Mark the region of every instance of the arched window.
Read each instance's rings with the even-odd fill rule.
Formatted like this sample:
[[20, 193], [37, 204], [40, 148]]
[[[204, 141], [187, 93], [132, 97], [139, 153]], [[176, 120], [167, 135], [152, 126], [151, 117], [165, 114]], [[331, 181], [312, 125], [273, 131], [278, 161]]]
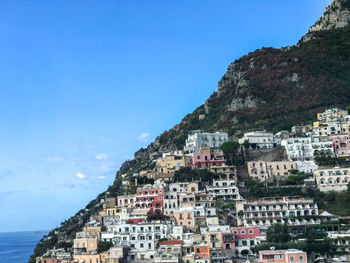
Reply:
[[243, 228], [241, 231], [241, 234], [246, 234], [246, 232]]

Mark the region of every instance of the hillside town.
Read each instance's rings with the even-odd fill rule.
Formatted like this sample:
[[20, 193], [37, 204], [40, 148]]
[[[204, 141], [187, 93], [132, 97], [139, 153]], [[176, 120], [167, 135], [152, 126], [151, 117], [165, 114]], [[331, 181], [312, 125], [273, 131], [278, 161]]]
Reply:
[[273, 133], [265, 130], [257, 130], [244, 133], [238, 138], [231, 138], [226, 131], [212, 131], [196, 130], [189, 132], [184, 148], [153, 155], [150, 165], [119, 175], [121, 195], [106, 192], [101, 202], [103, 209], [92, 215], [83, 228], [76, 231], [72, 237], [58, 235], [67, 246], [48, 250], [43, 256], [36, 259], [37, 263], [119, 263], [128, 262], [181, 263], [230, 263], [237, 262], [284, 263], [331, 262], [350, 261], [350, 217], [341, 206], [350, 206], [345, 201], [337, 206], [331, 201], [342, 193], [350, 194], [350, 116], [347, 110], [333, 108], [318, 113], [313, 123]]

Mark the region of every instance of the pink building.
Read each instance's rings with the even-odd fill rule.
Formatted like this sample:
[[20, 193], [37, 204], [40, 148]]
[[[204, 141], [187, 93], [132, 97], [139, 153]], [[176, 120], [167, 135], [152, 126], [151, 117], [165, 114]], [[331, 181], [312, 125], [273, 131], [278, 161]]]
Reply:
[[194, 211], [192, 207], [187, 207], [185, 208], [181, 208], [178, 210], [174, 212], [174, 215], [177, 227], [178, 226], [183, 226], [188, 229], [193, 230], [195, 229]]
[[255, 246], [255, 245], [259, 245], [261, 242], [266, 241], [267, 234], [267, 230], [266, 228], [258, 227], [232, 227], [231, 230], [231, 234], [232, 232], [235, 242], [235, 249], [236, 255], [246, 255], [250, 253], [251, 252], [251, 248]]
[[194, 153], [193, 155], [192, 164], [192, 168], [206, 168], [214, 166], [221, 166], [225, 164], [225, 161], [223, 152], [213, 149], [215, 148], [205, 147], [201, 147], [199, 153]]
[[350, 155], [350, 138], [348, 134], [342, 134], [338, 135], [333, 135], [332, 137], [332, 141], [335, 154], [339, 157], [349, 157]]
[[290, 249], [286, 250], [271, 250], [259, 251], [259, 262], [262, 263], [307, 263], [307, 256], [306, 252], [300, 250], [294, 249]]
[[164, 189], [160, 188], [159, 188], [150, 188], [146, 189], [138, 189], [136, 192], [136, 198], [135, 207], [138, 208], [150, 208], [150, 211], [152, 214], [157, 213], [163, 214], [164, 191]]

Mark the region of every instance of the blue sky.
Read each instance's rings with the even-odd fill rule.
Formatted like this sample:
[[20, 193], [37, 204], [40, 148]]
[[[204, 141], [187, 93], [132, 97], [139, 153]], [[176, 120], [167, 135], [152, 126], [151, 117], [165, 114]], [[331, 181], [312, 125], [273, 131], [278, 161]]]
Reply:
[[83, 207], [114, 180], [115, 173], [123, 161], [132, 157], [134, 152], [151, 141], [164, 130], [170, 128], [198, 106], [215, 90], [218, 82], [229, 64], [241, 56], [264, 46], [280, 47], [294, 44], [322, 14], [330, 0], [244, 0], [228, 0], [218, 1], [200, 0], [184, 1], [180, 0], [126, 1], [63, 1], [21, 1], [11, 0], [0, 4], [0, 177], [0, 231], [51, 229]]

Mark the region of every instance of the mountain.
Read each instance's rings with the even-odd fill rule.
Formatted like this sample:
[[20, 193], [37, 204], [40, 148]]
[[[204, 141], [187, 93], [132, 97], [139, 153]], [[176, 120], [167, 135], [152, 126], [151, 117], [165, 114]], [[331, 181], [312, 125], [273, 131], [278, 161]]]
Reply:
[[[65, 242], [58, 245], [59, 241], [71, 236], [89, 220], [89, 216], [101, 208], [101, 200], [107, 192], [111, 194], [116, 194], [121, 191], [121, 185], [120, 174], [133, 172], [149, 167], [151, 158], [163, 152], [183, 147], [188, 132], [195, 129], [203, 129], [211, 131], [220, 130], [227, 130], [231, 138], [236, 138], [246, 131], [256, 129], [264, 129], [277, 132], [282, 129], [288, 129], [292, 126], [312, 121], [316, 113], [332, 106], [344, 108], [349, 104], [350, 88], [350, 0], [334, 0], [326, 9], [324, 15], [311, 27], [309, 31], [296, 45], [279, 49], [271, 48], [263, 48], [250, 53], [238, 59], [231, 64], [219, 82], [217, 90], [199, 107], [171, 129], [158, 136], [147, 148], [141, 149], [135, 153], [135, 159], [124, 162], [117, 174], [115, 183], [75, 215], [49, 234], [51, 238], [39, 243], [35, 251], [35, 256], [41, 255], [48, 248], [63, 246]], [[33, 255], [31, 262], [35, 259]]]

